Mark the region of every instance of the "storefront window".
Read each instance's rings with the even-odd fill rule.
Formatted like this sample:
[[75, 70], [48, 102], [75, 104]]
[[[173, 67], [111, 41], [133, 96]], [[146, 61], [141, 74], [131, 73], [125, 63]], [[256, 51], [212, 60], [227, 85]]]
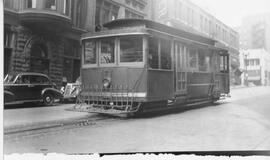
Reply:
[[70, 1], [68, 0], [64, 0], [64, 4], [63, 7], [64, 5], [63, 9], [63, 13], [67, 15], [69, 15], [70, 3], [69, 5]]
[[114, 20], [118, 18], [118, 14], [119, 10], [120, 7], [109, 2], [108, 1], [98, 0], [96, 6], [96, 13], [95, 18], [96, 16], [95, 21], [97, 26], [98, 25], [105, 23], [109, 21]]
[[85, 42], [84, 49], [84, 64], [96, 64], [96, 43], [93, 41], [87, 41], [89, 42]]
[[140, 15], [130, 11], [126, 9], [125, 12], [125, 18], [136, 18], [143, 19], [144, 17]]
[[120, 40], [120, 62], [142, 62], [143, 60], [143, 51], [142, 47], [143, 45], [143, 41], [142, 37], [128, 36], [126, 37], [121, 37]]
[[115, 39], [113, 38], [109, 38], [107, 39], [103, 39], [100, 41], [101, 47], [100, 59], [100, 63], [103, 64], [115, 63], [115, 49], [114, 51], [115, 45]]
[[256, 66], [260, 65], [260, 60], [259, 59], [255, 59], [255, 64]]
[[254, 66], [254, 59], [251, 59], [250, 61], [250, 65], [253, 66]]
[[100, 0], [98, 0], [96, 3], [95, 19], [95, 24], [97, 25], [101, 24], [100, 19], [101, 9], [102, 5]]
[[104, 23], [109, 21], [109, 17], [110, 11], [106, 9], [104, 9], [102, 14], [102, 18], [103, 22]]
[[76, 27], [81, 27], [82, 23], [82, 19], [81, 21], [82, 15], [82, 9], [83, 5], [82, 1], [79, 1], [76, 8], [76, 19], [75, 24], [76, 22]]
[[7, 8], [12, 9], [13, 7], [13, 2], [14, 4], [13, 0], [4, 0], [4, 8]]
[[26, 7], [29, 8], [36, 8], [36, 0], [26, 0]]
[[56, 0], [46, 0], [45, 3], [45, 8], [47, 9], [56, 10]]

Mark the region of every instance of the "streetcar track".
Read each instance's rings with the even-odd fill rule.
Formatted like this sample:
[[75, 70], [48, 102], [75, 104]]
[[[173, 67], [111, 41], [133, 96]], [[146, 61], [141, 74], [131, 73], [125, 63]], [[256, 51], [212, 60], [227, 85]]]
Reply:
[[4, 140], [9, 141], [16, 141], [27, 138], [41, 138], [45, 136], [56, 134], [58, 134], [58, 132], [63, 132], [65, 131], [92, 125], [96, 125], [98, 121], [99, 122], [101, 122], [103, 120], [111, 120], [109, 121], [122, 120], [119, 118], [102, 117], [100, 118], [95, 118], [93, 119], [89, 118], [78, 121], [73, 121], [57, 124], [50, 126], [40, 127], [14, 131], [5, 132], [4, 135]]

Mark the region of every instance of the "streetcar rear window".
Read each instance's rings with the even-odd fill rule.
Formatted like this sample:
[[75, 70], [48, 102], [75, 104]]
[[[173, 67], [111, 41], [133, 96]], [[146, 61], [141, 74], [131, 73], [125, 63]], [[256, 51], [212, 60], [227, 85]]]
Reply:
[[220, 72], [228, 72], [228, 56], [226, 55], [220, 55]]
[[84, 64], [96, 64], [96, 43], [93, 41], [87, 41], [86, 43], [85, 41], [84, 50], [84, 57], [83, 55]]
[[143, 41], [142, 37], [128, 36], [124, 37], [121, 37], [120, 40], [120, 62], [142, 62], [143, 60], [143, 48], [142, 50], [143, 45]]

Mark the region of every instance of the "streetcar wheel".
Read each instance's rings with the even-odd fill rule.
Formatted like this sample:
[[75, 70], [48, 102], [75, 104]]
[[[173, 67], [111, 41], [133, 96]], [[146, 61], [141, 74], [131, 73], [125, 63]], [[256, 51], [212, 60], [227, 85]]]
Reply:
[[46, 93], [43, 97], [43, 101], [46, 106], [50, 106], [53, 105], [54, 101], [54, 96], [52, 94], [48, 93]]

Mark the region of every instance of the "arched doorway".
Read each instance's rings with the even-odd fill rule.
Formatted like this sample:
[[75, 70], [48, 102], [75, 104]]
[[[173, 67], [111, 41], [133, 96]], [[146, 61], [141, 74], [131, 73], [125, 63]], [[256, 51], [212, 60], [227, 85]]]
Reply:
[[49, 61], [48, 57], [47, 48], [44, 44], [40, 43], [35, 43], [31, 46], [30, 53], [30, 71], [33, 72], [43, 73], [47, 75], [49, 74]]

